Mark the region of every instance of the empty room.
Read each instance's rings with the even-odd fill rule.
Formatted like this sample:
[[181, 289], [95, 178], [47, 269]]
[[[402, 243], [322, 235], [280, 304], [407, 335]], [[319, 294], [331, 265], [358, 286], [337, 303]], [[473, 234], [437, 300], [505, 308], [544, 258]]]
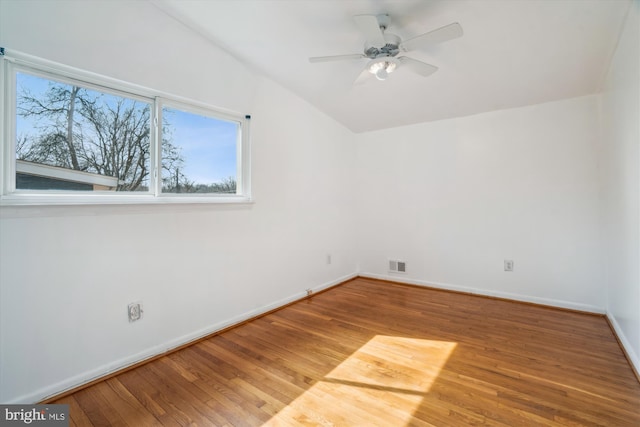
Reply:
[[0, 425], [383, 426], [640, 426], [640, 0], [0, 0]]

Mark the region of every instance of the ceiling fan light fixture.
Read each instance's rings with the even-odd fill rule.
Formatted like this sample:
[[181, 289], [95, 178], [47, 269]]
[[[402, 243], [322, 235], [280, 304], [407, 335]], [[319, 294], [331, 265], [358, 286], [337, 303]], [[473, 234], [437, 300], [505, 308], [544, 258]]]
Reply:
[[386, 80], [386, 79], [388, 76], [388, 72], [383, 68], [382, 68], [376, 72], [375, 75], [377, 79], [381, 81]]
[[367, 69], [370, 73], [375, 75], [378, 80], [385, 80], [391, 72], [392, 72], [396, 69], [397, 65], [396, 61], [389, 58], [383, 58], [379, 60], [374, 60]]

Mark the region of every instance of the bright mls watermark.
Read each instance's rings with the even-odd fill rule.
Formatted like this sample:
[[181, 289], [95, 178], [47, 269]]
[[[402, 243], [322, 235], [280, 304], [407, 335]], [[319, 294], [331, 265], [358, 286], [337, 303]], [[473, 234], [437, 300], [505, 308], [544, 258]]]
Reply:
[[69, 427], [69, 405], [61, 404], [54, 404], [52, 405], [0, 405], [0, 427], [9, 426], [21, 426], [28, 425], [42, 427]]

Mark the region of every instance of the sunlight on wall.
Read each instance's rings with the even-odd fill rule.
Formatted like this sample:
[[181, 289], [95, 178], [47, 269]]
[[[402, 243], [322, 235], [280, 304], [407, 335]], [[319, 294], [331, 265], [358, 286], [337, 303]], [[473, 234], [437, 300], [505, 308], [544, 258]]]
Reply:
[[328, 425], [372, 425], [372, 420], [380, 420], [381, 425], [385, 425], [385, 420], [393, 419], [396, 425], [405, 424], [411, 421], [411, 415], [419, 406], [423, 398], [428, 392], [455, 348], [457, 343], [379, 335], [373, 338], [278, 413], [266, 425], [287, 425], [292, 422]]

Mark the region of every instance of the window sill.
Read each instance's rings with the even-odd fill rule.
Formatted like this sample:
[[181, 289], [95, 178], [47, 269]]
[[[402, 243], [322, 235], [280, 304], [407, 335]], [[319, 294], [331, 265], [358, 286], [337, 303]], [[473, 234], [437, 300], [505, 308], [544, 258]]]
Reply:
[[129, 195], [62, 195], [58, 194], [54, 195], [37, 195], [31, 194], [27, 195], [19, 194], [14, 195], [9, 195], [0, 197], [0, 207], [5, 206], [58, 206], [81, 205], [138, 205], [207, 204], [252, 204], [253, 200], [249, 196], [235, 195], [210, 196], [204, 195], [165, 196]]

